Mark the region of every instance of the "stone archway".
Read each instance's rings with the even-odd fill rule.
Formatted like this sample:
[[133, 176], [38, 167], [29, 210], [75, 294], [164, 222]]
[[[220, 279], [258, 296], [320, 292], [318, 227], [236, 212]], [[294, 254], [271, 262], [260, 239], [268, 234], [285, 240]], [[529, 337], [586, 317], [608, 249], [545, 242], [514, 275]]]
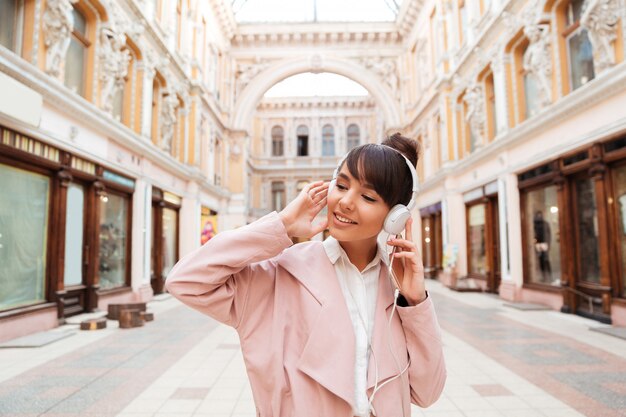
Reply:
[[394, 97], [394, 93], [378, 79], [376, 75], [362, 66], [350, 60], [323, 56], [316, 55], [312, 56], [282, 60], [267, 67], [252, 79], [248, 85], [244, 87], [236, 101], [232, 125], [233, 130], [249, 131], [256, 108], [266, 91], [281, 80], [300, 73], [309, 72], [317, 73], [322, 72], [336, 73], [347, 77], [365, 87], [381, 108], [387, 129], [402, 127], [402, 117], [398, 101]]

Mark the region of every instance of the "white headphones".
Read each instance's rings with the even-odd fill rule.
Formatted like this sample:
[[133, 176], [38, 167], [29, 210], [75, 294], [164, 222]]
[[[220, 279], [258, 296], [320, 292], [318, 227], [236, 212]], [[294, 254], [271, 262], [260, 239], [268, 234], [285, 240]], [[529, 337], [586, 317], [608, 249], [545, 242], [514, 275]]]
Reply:
[[[396, 149], [386, 145], [380, 144], [377, 145], [382, 146], [392, 150], [402, 156], [406, 163], [411, 173], [412, 179], [412, 187], [411, 200], [406, 206], [402, 204], [398, 204], [391, 208], [384, 221], [383, 228], [384, 231], [395, 236], [400, 234], [405, 228], [406, 223], [411, 215], [410, 211], [412, 210], [415, 204], [415, 200], [418, 189], [418, 185], [417, 174], [414, 166], [406, 156]], [[336, 184], [340, 168], [346, 159], [349, 153], [348, 152], [340, 161], [334, 171], [328, 190], [329, 195]]]

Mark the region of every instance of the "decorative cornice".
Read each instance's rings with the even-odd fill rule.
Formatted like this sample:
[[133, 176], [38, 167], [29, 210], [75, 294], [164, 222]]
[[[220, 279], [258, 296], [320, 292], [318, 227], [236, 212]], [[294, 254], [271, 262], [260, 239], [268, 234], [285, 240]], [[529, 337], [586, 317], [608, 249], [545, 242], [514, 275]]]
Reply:
[[261, 101], [257, 108], [260, 111], [283, 109], [308, 109], [331, 108], [341, 107], [344, 108], [376, 108], [376, 103], [371, 97], [316, 97], [312, 98], [308, 97], [298, 97], [294, 98], [266, 98]]
[[235, 20], [232, 8], [229, 3], [225, 0], [210, 0], [209, 2], [216, 18], [219, 23], [222, 32], [227, 40], [231, 40], [236, 30], [237, 24]]
[[377, 47], [394, 45], [401, 46], [403, 40], [394, 23], [328, 23], [323, 25], [312, 23], [298, 23], [286, 25], [239, 25], [232, 41], [232, 46], [236, 48], [283, 47], [329, 46], [335, 48], [348, 46], [353, 47]]

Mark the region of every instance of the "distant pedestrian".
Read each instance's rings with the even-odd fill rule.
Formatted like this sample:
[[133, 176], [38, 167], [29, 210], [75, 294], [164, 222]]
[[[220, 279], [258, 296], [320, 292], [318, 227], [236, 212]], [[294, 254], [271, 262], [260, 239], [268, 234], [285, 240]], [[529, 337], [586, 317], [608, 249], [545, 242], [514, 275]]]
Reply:
[[[425, 289], [422, 260], [413, 241], [410, 209], [414, 207], [417, 184], [415, 169], [418, 157], [417, 143], [396, 133], [381, 144], [367, 144], [353, 148], [338, 166], [330, 183], [320, 181], [309, 184], [279, 213], [273, 212], [247, 226], [218, 234], [205, 245], [182, 259], [171, 272], [166, 283], [168, 291], [190, 306], [237, 330], [258, 414], [262, 417], [349, 417], [355, 416], [411, 417], [410, 402], [426, 407], [435, 402], [442, 392], [446, 378], [440, 331], [432, 302]], [[291, 237], [311, 238], [327, 228], [330, 235], [324, 242], [316, 241], [292, 245]], [[327, 218], [317, 225], [312, 223], [324, 207], [328, 207]], [[394, 248], [391, 257], [379, 237], [382, 231], [390, 239], [386, 243]], [[406, 227], [405, 239], [399, 234]]]

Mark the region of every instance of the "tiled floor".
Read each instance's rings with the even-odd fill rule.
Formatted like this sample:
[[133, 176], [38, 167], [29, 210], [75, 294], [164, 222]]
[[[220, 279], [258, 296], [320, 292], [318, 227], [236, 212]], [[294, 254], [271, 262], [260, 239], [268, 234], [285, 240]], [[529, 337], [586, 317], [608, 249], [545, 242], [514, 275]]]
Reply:
[[[41, 348], [23, 349], [0, 349], [0, 415], [5, 416], [232, 416], [255, 416], [255, 409], [235, 331], [182, 306], [173, 298], [149, 304], [156, 320], [139, 329], [118, 329], [113, 321], [105, 331], [82, 332]], [[489, 295], [470, 293], [454, 293], [433, 282], [428, 282], [443, 330], [449, 377], [444, 393], [437, 403], [425, 410], [413, 407], [412, 416], [471, 417], [607, 417], [626, 416], [626, 341], [589, 330], [596, 322], [551, 311], [521, 311], [503, 306], [502, 300]], [[66, 331], [73, 328], [66, 326], [54, 331]]]

